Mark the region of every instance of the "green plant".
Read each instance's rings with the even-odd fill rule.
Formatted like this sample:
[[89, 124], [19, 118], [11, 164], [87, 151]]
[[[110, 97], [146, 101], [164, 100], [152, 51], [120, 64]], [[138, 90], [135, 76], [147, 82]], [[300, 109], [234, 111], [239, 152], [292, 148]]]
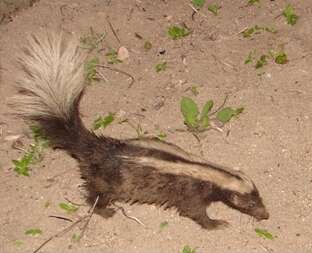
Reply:
[[183, 27], [177, 26], [170, 26], [168, 29], [168, 33], [169, 37], [175, 40], [178, 39], [180, 39], [190, 34], [191, 32], [187, 29]]
[[161, 132], [156, 136], [159, 140], [163, 140], [162, 141], [167, 137], [166, 133], [162, 132]]
[[220, 122], [225, 123], [231, 120], [231, 118], [238, 115], [243, 112], [244, 108], [242, 107], [235, 109], [234, 109], [230, 107], [227, 107], [221, 110], [217, 113], [217, 118]]
[[254, 59], [253, 54], [255, 52], [250, 52], [248, 56], [246, 58], [244, 63], [247, 64], [252, 63]]
[[276, 29], [272, 27], [263, 27], [256, 25], [247, 29], [242, 32], [244, 38], [248, 38], [253, 37], [251, 36], [255, 34], [259, 34], [263, 31], [264, 31], [272, 33], [277, 33]]
[[123, 62], [119, 59], [118, 58], [118, 54], [116, 50], [112, 49], [107, 53], [106, 54], [107, 62], [110, 64], [115, 64]]
[[218, 11], [221, 7], [219, 5], [215, 4], [212, 4], [208, 6], [208, 10], [214, 14], [215, 15], [219, 14], [218, 13]]
[[166, 221], [162, 222], [160, 224], [160, 230], [162, 230], [166, 228], [167, 226], [168, 228], [169, 223]]
[[145, 41], [144, 45], [144, 49], [146, 50], [150, 50], [152, 47], [152, 43], [149, 41]]
[[185, 246], [184, 246], [181, 253], [196, 253], [196, 250], [191, 248], [191, 247], [187, 245]]
[[90, 50], [91, 51], [97, 48], [104, 39], [106, 35], [105, 33], [95, 33], [92, 28], [91, 26], [90, 28], [90, 32], [86, 35], [82, 36], [80, 39], [81, 48]]
[[255, 67], [257, 69], [261, 68], [265, 65], [267, 64], [267, 55], [261, 55], [259, 59], [257, 61]]
[[213, 100], [208, 100], [205, 104], [200, 114], [197, 104], [190, 98], [188, 97], [182, 97], [180, 105], [181, 112], [184, 118], [184, 122], [190, 132], [202, 132], [208, 130], [210, 127], [210, 117], [216, 113], [217, 113], [216, 119], [222, 123], [228, 122], [232, 117], [236, 116], [242, 112], [243, 108], [234, 109], [230, 107], [223, 108], [225, 109], [219, 108], [215, 113], [209, 113], [212, 109], [214, 104]]
[[192, 0], [192, 3], [195, 8], [199, 9], [203, 7], [206, 1], [207, 0]]
[[248, 0], [248, 4], [253, 5], [257, 3], [258, 5], [260, 2], [260, 0]]
[[98, 57], [94, 57], [86, 62], [84, 66], [84, 72], [86, 81], [90, 84], [92, 81], [97, 80], [97, 72], [96, 67], [99, 63], [99, 59]]
[[285, 64], [289, 61], [288, 60], [286, 53], [282, 52], [277, 53], [274, 57], [275, 63], [280, 64]]
[[70, 203], [63, 203], [63, 202], [59, 204], [59, 207], [65, 211], [70, 214], [71, 213], [72, 213], [76, 212], [79, 208], [76, 206]]
[[272, 240], [274, 239], [273, 235], [269, 232], [267, 230], [263, 229], [256, 228], [255, 231], [258, 236], [263, 238], [266, 239]]
[[157, 72], [165, 71], [167, 68], [167, 62], [163, 62], [158, 64], [155, 66], [155, 67], [156, 72], [159, 73]]
[[288, 5], [284, 10], [282, 14], [283, 14], [283, 15], [286, 19], [288, 24], [293, 25], [295, 25], [299, 17], [299, 16], [296, 15], [294, 9], [291, 5]]
[[99, 116], [94, 122], [93, 125], [93, 129], [96, 130], [101, 128], [105, 128], [114, 121], [115, 117], [115, 114], [111, 113], [110, 112], [107, 116], [103, 117]]
[[44, 148], [48, 147], [49, 143], [49, 142], [44, 136], [40, 127], [33, 125], [31, 126], [30, 126], [32, 138], [34, 139], [34, 143], [30, 144], [29, 148], [20, 159], [16, 160], [12, 160], [13, 164], [15, 165], [14, 169], [17, 173], [18, 175], [29, 176], [29, 168], [30, 164], [35, 163], [41, 160], [42, 159], [42, 155]]
[[27, 235], [33, 236], [37, 236], [42, 234], [42, 231], [40, 229], [36, 228], [33, 228], [26, 230], [25, 233]]

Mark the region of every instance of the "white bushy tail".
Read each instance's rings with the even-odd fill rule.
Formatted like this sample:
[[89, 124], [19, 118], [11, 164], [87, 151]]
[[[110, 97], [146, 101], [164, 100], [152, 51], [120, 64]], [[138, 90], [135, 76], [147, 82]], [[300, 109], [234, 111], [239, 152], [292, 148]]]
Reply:
[[77, 41], [73, 40], [64, 40], [62, 34], [50, 33], [46, 33], [40, 36], [31, 36], [28, 40], [28, 42], [19, 58], [19, 61], [22, 67], [22, 74], [18, 80], [17, 85], [20, 94], [14, 97], [11, 104], [16, 110], [17, 114], [27, 119], [58, 118], [66, 121], [70, 118], [76, 102], [84, 88], [83, 65], [85, 58], [79, 50]]

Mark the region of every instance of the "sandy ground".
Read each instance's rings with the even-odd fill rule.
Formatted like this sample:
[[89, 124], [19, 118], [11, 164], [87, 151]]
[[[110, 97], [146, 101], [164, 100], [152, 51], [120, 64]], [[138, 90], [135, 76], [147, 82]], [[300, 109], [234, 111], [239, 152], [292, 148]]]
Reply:
[[[42, 0], [28, 9], [17, 12], [10, 23], [0, 25], [0, 216], [0, 253], [31, 252], [52, 235], [70, 225], [68, 221], [48, 217], [54, 215], [76, 219], [86, 214], [88, 207], [82, 205], [76, 213], [67, 214], [57, 206], [67, 198], [76, 203], [84, 203], [82, 184], [76, 162], [61, 151], [46, 150], [43, 161], [31, 166], [30, 177], [18, 176], [13, 169], [12, 160], [22, 157], [23, 152], [12, 147], [13, 142], [9, 140], [12, 135], [21, 135], [22, 148], [26, 149], [31, 141], [27, 136], [28, 127], [10, 115], [7, 101], [15, 92], [14, 85], [18, 72], [15, 62], [26, 35], [48, 29], [60, 29], [79, 38], [89, 33], [91, 27], [98, 33], [107, 32], [100, 51], [94, 50], [89, 56], [98, 56], [105, 65], [107, 49], [125, 46], [131, 55], [128, 60], [113, 66], [134, 75], [135, 83], [129, 88], [129, 80], [126, 76], [107, 70], [101, 72], [108, 81], [95, 82], [87, 88], [81, 107], [84, 122], [90, 126], [97, 116], [115, 112], [126, 117], [152, 135], [156, 135], [161, 131], [167, 134], [167, 141], [172, 142], [193, 153], [202, 154], [205, 158], [214, 162], [244, 170], [256, 183], [271, 215], [269, 220], [257, 223], [247, 216], [221, 205], [215, 205], [207, 211], [215, 217], [225, 219], [231, 223], [231, 228], [214, 231], [206, 231], [190, 220], [178, 216], [174, 210], [164, 210], [148, 205], [122, 205], [128, 215], [137, 217], [145, 226], [125, 217], [121, 211], [108, 220], [94, 214], [80, 242], [73, 242], [72, 235], [80, 232], [78, 227], [51, 241], [39, 252], [156, 252], [181, 252], [185, 245], [195, 248], [197, 252], [312, 252], [312, 161], [311, 157], [312, 65], [312, 10], [310, 1], [261, 1], [260, 5], [248, 6], [246, 1], [215, 1], [222, 6], [217, 17], [207, 10], [207, 4], [192, 21], [192, 11], [188, 1], [166, 1]], [[190, 133], [174, 131], [184, 127], [179, 107], [181, 96], [190, 96], [202, 106], [208, 98], [220, 105], [227, 94], [227, 105], [244, 106], [245, 112], [225, 127], [224, 132], [208, 131], [201, 136], [201, 146]], [[252, 64], [243, 64], [250, 51], [256, 50], [257, 57], [272, 50], [285, 50], [289, 59], [286, 65], [278, 65], [269, 59], [267, 65], [257, 71]], [[97, 132], [119, 138], [136, 137], [136, 132], [129, 125], [114, 123], [107, 128]], [[190, 36], [175, 41], [169, 38], [166, 33], [169, 25], [184, 24], [194, 32]], [[274, 34], [265, 31], [246, 39], [239, 33], [246, 28], [254, 25], [275, 27], [278, 32]], [[292, 4], [300, 18], [295, 26], [287, 25], [281, 13], [288, 3]], [[261, 238], [255, 232], [255, 228], [267, 229], [274, 236], [273, 240]], [[31, 228], [41, 228], [42, 234], [36, 237], [25, 235], [25, 231]], [[166, 60], [168, 67], [164, 72], [156, 73], [155, 65]], [[152, 43], [152, 50], [146, 51], [143, 46], [146, 39]], [[190, 87], [198, 85], [199, 94], [195, 97], [190, 91]], [[119, 38], [120, 44], [112, 32], [107, 20], [112, 24]], [[168, 225], [161, 229], [160, 224], [166, 221]], [[136, 37], [137, 32], [143, 39]]]

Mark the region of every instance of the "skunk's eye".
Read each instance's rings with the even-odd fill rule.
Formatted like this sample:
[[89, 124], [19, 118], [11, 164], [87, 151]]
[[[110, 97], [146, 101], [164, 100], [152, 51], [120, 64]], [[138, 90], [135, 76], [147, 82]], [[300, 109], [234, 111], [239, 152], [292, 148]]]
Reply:
[[253, 201], [250, 201], [248, 204], [248, 208], [254, 208], [256, 205], [257, 204]]

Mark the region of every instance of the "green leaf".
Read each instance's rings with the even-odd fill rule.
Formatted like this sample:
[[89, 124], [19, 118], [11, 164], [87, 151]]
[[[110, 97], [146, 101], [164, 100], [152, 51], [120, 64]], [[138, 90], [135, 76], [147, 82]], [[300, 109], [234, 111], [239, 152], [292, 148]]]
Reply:
[[197, 125], [197, 118], [199, 114], [198, 108], [196, 104], [191, 98], [187, 97], [183, 97], [181, 101], [181, 111], [184, 117], [184, 118], [186, 125], [192, 128], [196, 127]]
[[250, 52], [246, 59], [245, 58], [245, 62], [243, 63], [247, 64], [251, 63], [253, 60], [253, 54], [252, 56], [253, 52]]
[[167, 227], [168, 227], [169, 223], [166, 221], [162, 222], [160, 225], [160, 229], [162, 230]]
[[116, 50], [112, 49], [107, 53], [106, 54], [107, 62], [110, 64], [115, 64], [123, 62], [119, 59], [118, 58], [118, 54]]
[[37, 236], [42, 234], [42, 231], [40, 229], [36, 228], [33, 228], [26, 230], [25, 233], [27, 235], [33, 236]]
[[167, 137], [166, 133], [162, 132], [160, 132], [157, 136], [157, 137], [159, 140], [163, 140]]
[[248, 4], [253, 5], [257, 3], [260, 3], [260, 0], [248, 0]]
[[187, 245], [183, 247], [185, 248], [182, 249], [182, 253], [196, 253], [196, 250], [191, 248], [191, 247]]
[[114, 115], [113, 113], [109, 113], [108, 116], [107, 116], [103, 118], [104, 117], [99, 117], [94, 121], [93, 125], [93, 129], [96, 130], [101, 128], [105, 128], [114, 121]]
[[221, 7], [219, 5], [215, 4], [212, 4], [208, 6], [208, 10], [214, 14], [215, 15], [219, 14], [218, 13], [218, 11]]
[[208, 114], [211, 110], [213, 106], [213, 104], [214, 104], [212, 100], [208, 100], [210, 101], [207, 101], [202, 110], [200, 118], [202, 119], [203, 117], [208, 116]]
[[273, 240], [274, 239], [273, 235], [269, 232], [267, 230], [263, 229], [256, 228], [255, 231], [257, 234], [259, 236], [265, 239]]
[[21, 240], [15, 240], [14, 243], [17, 247], [21, 247], [23, 245], [23, 241]]
[[195, 8], [199, 8], [198, 9], [203, 7], [206, 1], [207, 0], [192, 0], [192, 3]]
[[267, 57], [266, 55], [262, 55], [261, 57], [260, 55], [260, 58], [257, 62], [255, 66], [256, 69], [258, 69], [262, 67], [267, 64]]
[[100, 64], [99, 63], [99, 59], [98, 57], [94, 57], [85, 63], [84, 68], [85, 79], [90, 83], [94, 80], [96, 80], [96, 65]]
[[81, 237], [81, 235], [73, 234], [72, 237], [72, 241], [76, 243], [80, 241]]
[[146, 50], [150, 50], [152, 47], [152, 43], [148, 41], [145, 41], [144, 45], [144, 49]]
[[295, 25], [299, 17], [295, 14], [294, 8], [290, 5], [289, 5], [284, 9], [283, 14], [283, 15], [286, 19], [288, 24], [293, 25]]
[[189, 32], [186, 28], [177, 26], [170, 26], [168, 29], [168, 33], [169, 37], [170, 37], [175, 40], [178, 39], [179, 39], [186, 36], [190, 34], [190, 30]]
[[61, 203], [60, 202], [59, 207], [64, 210], [68, 213], [72, 213], [76, 212], [79, 208], [70, 203]]
[[234, 109], [230, 107], [226, 107], [217, 113], [217, 119], [223, 123], [225, 123], [231, 120], [232, 117], [237, 115], [243, 112], [244, 108], [243, 107], [236, 109]]
[[155, 69], [157, 73], [161, 71], [165, 71], [167, 67], [167, 62], [163, 62], [158, 64], [155, 66]]
[[200, 121], [201, 123], [201, 128], [206, 129], [208, 127], [209, 127], [210, 124], [209, 123], [210, 121], [208, 115], [206, 115], [202, 117]]
[[278, 54], [275, 56], [275, 62], [278, 64], [286, 64], [288, 61], [286, 53], [282, 52]]
[[195, 85], [193, 85], [193, 87], [192, 85], [190, 89], [194, 96], [197, 96], [199, 94], [198, 87]]

